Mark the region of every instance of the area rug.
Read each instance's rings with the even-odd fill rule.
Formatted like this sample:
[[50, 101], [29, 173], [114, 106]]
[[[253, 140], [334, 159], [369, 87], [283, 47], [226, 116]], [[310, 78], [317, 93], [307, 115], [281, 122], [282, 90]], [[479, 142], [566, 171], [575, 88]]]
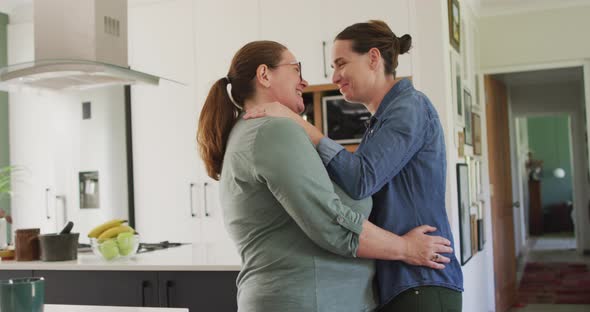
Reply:
[[518, 302], [522, 304], [532, 303], [555, 304], [590, 304], [590, 273], [588, 265], [581, 263], [565, 263], [561, 262], [549, 263], [530, 262], [526, 264], [524, 272], [519, 288], [519, 298]]

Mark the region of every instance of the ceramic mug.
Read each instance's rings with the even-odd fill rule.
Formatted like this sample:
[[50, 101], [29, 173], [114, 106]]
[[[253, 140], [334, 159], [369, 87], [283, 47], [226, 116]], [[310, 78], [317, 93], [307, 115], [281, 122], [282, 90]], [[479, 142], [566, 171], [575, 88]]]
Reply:
[[45, 292], [44, 289], [44, 279], [40, 277], [38, 278], [18, 278], [6, 280], [0, 280], [0, 312], [43, 312]]

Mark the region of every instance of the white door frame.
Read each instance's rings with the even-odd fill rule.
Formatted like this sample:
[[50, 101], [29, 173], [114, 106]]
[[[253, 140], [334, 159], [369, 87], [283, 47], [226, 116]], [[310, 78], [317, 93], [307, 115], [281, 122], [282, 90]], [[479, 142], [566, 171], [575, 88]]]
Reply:
[[[589, 155], [586, 165], [587, 170], [583, 174], [588, 187], [590, 184], [590, 163], [590, 95], [590, 60], [585, 60], [583, 63], [584, 85], [584, 95], [586, 118], [586, 145], [587, 151], [586, 155]], [[584, 190], [581, 191], [582, 195], [584, 196], [582, 209], [578, 209], [582, 212], [577, 215], [578, 218], [584, 218], [583, 220], [590, 220], [590, 195]], [[583, 242], [578, 241], [578, 251], [581, 255], [590, 250], [590, 247], [586, 247], [590, 244], [586, 239], [590, 239], [590, 233], [589, 235], [590, 229], [586, 228], [584, 232], [582, 232]]]
[[[556, 62], [532, 64], [507, 66], [483, 69], [480, 72], [481, 76], [488, 75], [552, 69], [575, 67], [582, 67], [584, 76], [584, 90], [586, 118], [587, 122], [586, 127], [586, 131], [590, 136], [590, 60], [580, 59], [560, 62]], [[590, 250], [590, 222], [587, 208], [590, 203], [590, 194], [586, 194], [585, 187], [589, 184], [581, 184], [576, 182], [581, 181], [587, 181], [588, 170], [574, 170], [573, 180], [573, 198], [574, 206], [581, 209], [575, 209], [575, 216], [576, 220], [584, 220], [586, 226], [580, 227], [580, 222], [576, 223], [575, 234], [578, 254], [584, 254], [585, 250]], [[577, 162], [577, 156], [574, 152], [572, 155], [572, 167], [576, 163], [584, 163], [582, 162]], [[590, 156], [590, 144], [587, 144], [588, 154]], [[588, 159], [586, 168], [590, 167], [590, 159]], [[518, 173], [512, 172], [513, 176]], [[583, 180], [580, 175], [584, 175]], [[572, 142], [572, 146], [576, 143]]]
[[[515, 255], [518, 257], [522, 256], [525, 251], [526, 245], [528, 238], [528, 224], [527, 219], [525, 216], [524, 193], [525, 191], [522, 184], [522, 170], [523, 163], [519, 159], [521, 143], [519, 138], [521, 137], [517, 120], [520, 116], [515, 116], [510, 109], [509, 111], [509, 117], [510, 151], [511, 164], [513, 208], [514, 218], [514, 227], [515, 233], [514, 237], [515, 241]], [[513, 206], [516, 202], [520, 203], [518, 207]], [[510, 107], [511, 102], [509, 97], [508, 103]]]

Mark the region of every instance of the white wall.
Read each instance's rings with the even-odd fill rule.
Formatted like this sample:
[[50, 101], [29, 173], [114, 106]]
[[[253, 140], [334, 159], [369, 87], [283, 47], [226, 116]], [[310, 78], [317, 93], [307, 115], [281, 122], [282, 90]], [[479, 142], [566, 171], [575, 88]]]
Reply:
[[482, 17], [479, 24], [481, 40], [481, 68], [485, 71], [505, 67], [552, 63], [573, 60], [582, 60], [590, 57], [590, 40], [587, 40], [583, 34], [585, 30], [590, 29], [590, 6], [579, 6], [567, 8], [498, 16]]
[[572, 182], [574, 186], [574, 204], [576, 228], [576, 235], [578, 242], [578, 251], [590, 250], [590, 222], [588, 214], [587, 204], [590, 197], [587, 191], [590, 187], [590, 183], [587, 178], [588, 172], [588, 165], [586, 154], [583, 87], [580, 82], [560, 83], [556, 82], [551, 84], [520, 86], [510, 87], [511, 109], [513, 115], [512, 124], [515, 117], [547, 115], [558, 113], [566, 113], [571, 117], [573, 160], [574, 176]]
[[[428, 96], [438, 111], [445, 134], [445, 138], [447, 149], [447, 160], [446, 207], [454, 238], [455, 250], [458, 260], [460, 258], [458, 198], [457, 193], [456, 164], [465, 161], [458, 158], [456, 142], [456, 130], [451, 90], [450, 55], [452, 48], [449, 43], [447, 10], [446, 1], [412, 1], [410, 11], [412, 16], [411, 21], [413, 41], [412, 60], [414, 85]], [[480, 114], [482, 122], [482, 163], [484, 176], [482, 177], [484, 205], [486, 243], [484, 249], [473, 256], [466, 265], [462, 266], [464, 278], [463, 311], [495, 311], [493, 264], [493, 248], [491, 222], [491, 211], [489, 202], [489, 185], [487, 153], [487, 133], [485, 123], [485, 107], [473, 109]], [[466, 58], [467, 68], [466, 80], [462, 82], [472, 91], [473, 100], [475, 103], [475, 75], [477, 68], [478, 52], [476, 48], [477, 32], [477, 19], [468, 6], [462, 3], [461, 13], [468, 21], [471, 26], [471, 32], [467, 37], [471, 39], [465, 53], [470, 55]], [[480, 93], [480, 103], [484, 102]], [[483, 81], [479, 80], [480, 86]]]

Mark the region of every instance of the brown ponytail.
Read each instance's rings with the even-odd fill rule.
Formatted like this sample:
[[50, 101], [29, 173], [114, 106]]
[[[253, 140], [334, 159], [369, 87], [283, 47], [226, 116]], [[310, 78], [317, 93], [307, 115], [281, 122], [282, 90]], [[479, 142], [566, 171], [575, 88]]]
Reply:
[[398, 55], [406, 53], [410, 50], [412, 39], [410, 35], [406, 34], [399, 38], [394, 34], [386, 23], [380, 20], [370, 20], [369, 22], [363, 23], [358, 23], [347, 27], [336, 36], [335, 40], [352, 40], [352, 49], [357, 53], [363, 54], [368, 52], [372, 48], [378, 48], [384, 61], [385, 74], [390, 74], [396, 76], [396, 69], [398, 65]]
[[[238, 118], [240, 111], [238, 107], [243, 107], [245, 101], [253, 97], [255, 92], [255, 84], [254, 80], [258, 66], [264, 64], [273, 67], [280, 63], [285, 46], [273, 41], [255, 41], [247, 44], [236, 53], [232, 61], [228, 75], [216, 81], [210, 90], [200, 114], [197, 135], [197, 141], [201, 157], [204, 161], [208, 176], [219, 181], [224, 156], [229, 135]], [[228, 93], [227, 87], [231, 83], [231, 99]]]
[[201, 157], [204, 160], [208, 176], [218, 181], [225, 149], [226, 142], [230, 132], [238, 117], [239, 111], [233, 104], [230, 99], [226, 90], [228, 82], [225, 77], [216, 81], [210, 90], [202, 109], [199, 120], [197, 135], [197, 140]]

